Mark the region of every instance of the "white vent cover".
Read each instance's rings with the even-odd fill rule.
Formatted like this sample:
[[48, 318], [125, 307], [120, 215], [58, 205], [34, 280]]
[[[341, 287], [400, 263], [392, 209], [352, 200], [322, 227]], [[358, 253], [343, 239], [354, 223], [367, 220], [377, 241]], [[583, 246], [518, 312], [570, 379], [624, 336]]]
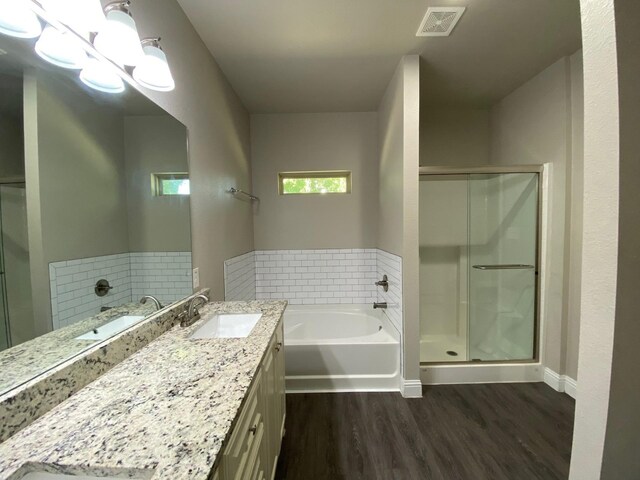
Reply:
[[455, 26], [464, 12], [466, 7], [429, 7], [423, 20], [415, 36], [420, 36], [424, 37], [431, 36], [449, 36]]

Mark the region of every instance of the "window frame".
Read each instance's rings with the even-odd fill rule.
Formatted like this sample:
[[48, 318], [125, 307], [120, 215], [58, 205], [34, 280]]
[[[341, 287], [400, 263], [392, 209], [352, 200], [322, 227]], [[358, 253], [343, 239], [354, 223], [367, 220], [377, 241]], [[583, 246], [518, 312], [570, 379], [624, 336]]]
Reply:
[[[324, 171], [298, 171], [278, 172], [278, 194], [282, 196], [312, 196], [316, 195], [320, 196], [333, 195], [347, 195], [352, 193], [352, 172], [349, 170], [328, 170]], [[342, 192], [327, 192], [323, 193], [319, 192], [306, 192], [288, 193], [284, 192], [284, 179], [300, 179], [303, 178], [314, 178], [318, 179], [327, 178], [346, 178], [346, 191]]]
[[160, 197], [187, 197], [191, 195], [191, 193], [187, 194], [165, 194], [163, 188], [163, 181], [168, 180], [189, 180], [189, 189], [191, 192], [190, 177], [188, 172], [160, 172], [160, 173], [151, 173], [151, 183], [153, 196]]

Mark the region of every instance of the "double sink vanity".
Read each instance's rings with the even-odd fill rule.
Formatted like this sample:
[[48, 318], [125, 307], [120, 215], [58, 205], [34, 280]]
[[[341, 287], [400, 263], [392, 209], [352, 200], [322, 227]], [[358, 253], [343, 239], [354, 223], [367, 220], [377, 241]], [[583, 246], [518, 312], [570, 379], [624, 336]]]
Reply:
[[[199, 273], [192, 260], [189, 157], [186, 126], [133, 87], [116, 96], [87, 87], [78, 77], [78, 71], [53, 65], [34, 51], [34, 42], [0, 34], [0, 88], [6, 101], [0, 102], [0, 122], [4, 132], [0, 170], [0, 480], [93, 480], [101, 478], [230, 480], [272, 478], [280, 449], [285, 413], [282, 315], [287, 302], [232, 302], [210, 303], [199, 288]], [[213, 270], [214, 261], [204, 260]]]
[[152, 479], [271, 479], [274, 475], [284, 429], [285, 407], [283, 335], [282, 316], [287, 304], [283, 301], [210, 302], [199, 308], [199, 319], [193, 323], [177, 324], [0, 445], [0, 480], [88, 480], [116, 478]]

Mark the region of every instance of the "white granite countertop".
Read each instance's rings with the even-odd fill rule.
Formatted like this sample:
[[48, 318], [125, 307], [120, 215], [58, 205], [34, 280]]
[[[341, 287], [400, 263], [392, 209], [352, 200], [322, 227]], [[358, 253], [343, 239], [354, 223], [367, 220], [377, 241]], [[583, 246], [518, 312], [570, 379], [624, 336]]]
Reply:
[[[0, 445], [0, 479], [18, 479], [33, 469], [78, 474], [82, 473], [100, 476], [117, 475], [125, 478], [182, 479], [207, 479], [217, 461], [218, 454], [231, 429], [275, 329], [286, 307], [286, 301], [252, 301], [248, 302], [216, 302], [201, 308], [202, 319], [187, 328], [175, 327]], [[247, 338], [188, 340], [189, 336], [213, 313], [245, 313], [262, 312], [263, 316]]]

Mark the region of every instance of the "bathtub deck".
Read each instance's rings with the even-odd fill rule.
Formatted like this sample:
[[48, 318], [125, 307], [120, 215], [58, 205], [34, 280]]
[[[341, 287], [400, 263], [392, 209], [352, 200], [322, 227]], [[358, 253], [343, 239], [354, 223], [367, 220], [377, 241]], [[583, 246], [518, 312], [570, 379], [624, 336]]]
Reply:
[[528, 384], [463, 385], [425, 387], [423, 399], [404, 399], [397, 393], [299, 394], [287, 396], [286, 434], [276, 476], [280, 480], [335, 480], [339, 479], [450, 480], [535, 480], [567, 479], [573, 427], [574, 402], [569, 396], [556, 392], [544, 383]]

